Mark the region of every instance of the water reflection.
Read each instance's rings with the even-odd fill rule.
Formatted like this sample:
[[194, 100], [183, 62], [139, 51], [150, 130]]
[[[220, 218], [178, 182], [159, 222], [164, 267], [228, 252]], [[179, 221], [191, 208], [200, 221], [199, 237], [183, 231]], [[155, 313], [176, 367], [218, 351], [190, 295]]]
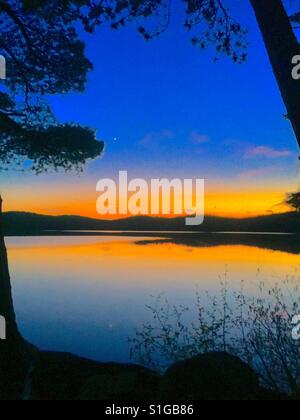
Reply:
[[129, 361], [128, 337], [132, 336], [135, 330], [151, 318], [144, 307], [151, 301], [150, 296], [165, 295], [172, 304], [194, 305], [196, 290], [219, 293], [219, 277], [227, 269], [229, 286], [233, 290], [238, 289], [241, 279], [245, 281], [247, 293], [255, 293], [258, 276], [268, 282], [278, 281], [298, 273], [299, 263], [299, 242], [294, 236], [237, 235], [189, 235], [175, 234], [169, 239], [162, 234], [157, 237], [93, 236], [7, 238], [16, 310], [21, 331], [26, 338], [43, 349], [67, 351], [99, 360]]
[[295, 254], [300, 254], [300, 236], [291, 234], [253, 233], [244, 233], [229, 232], [225, 233], [210, 233], [183, 235], [178, 234], [164, 239], [142, 240], [135, 242], [140, 245], [144, 245], [168, 243], [179, 245], [184, 245], [194, 247], [214, 247], [222, 245], [230, 246], [235, 246], [239, 245], [248, 246], [270, 250], [280, 251]]

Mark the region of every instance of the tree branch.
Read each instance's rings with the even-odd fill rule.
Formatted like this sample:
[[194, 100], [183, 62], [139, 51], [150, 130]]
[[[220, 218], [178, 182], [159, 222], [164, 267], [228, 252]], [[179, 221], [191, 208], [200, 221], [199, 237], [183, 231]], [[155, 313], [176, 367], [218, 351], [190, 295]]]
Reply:
[[25, 101], [28, 108], [30, 109], [30, 104], [29, 106], [28, 100], [29, 94], [31, 90], [30, 82], [27, 77], [25, 73], [22, 65], [15, 55], [12, 50], [0, 41], [0, 48], [3, 48], [10, 56], [13, 60], [16, 65], [17, 65], [24, 82], [25, 86]]
[[33, 47], [31, 41], [29, 37], [26, 29], [24, 25], [15, 12], [6, 2], [2, 1], [0, 1], [0, 10], [1, 10], [9, 16], [15, 23], [18, 27], [24, 38], [30, 50], [33, 50]]
[[6, 133], [13, 132], [18, 132], [22, 130], [22, 127], [11, 118], [7, 114], [2, 111], [0, 111], [0, 131], [2, 131]]

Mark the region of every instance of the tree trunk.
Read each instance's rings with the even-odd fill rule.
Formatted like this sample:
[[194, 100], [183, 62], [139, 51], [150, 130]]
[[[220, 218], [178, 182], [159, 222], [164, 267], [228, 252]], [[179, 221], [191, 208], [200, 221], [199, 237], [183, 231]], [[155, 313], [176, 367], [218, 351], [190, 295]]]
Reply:
[[19, 399], [21, 394], [26, 372], [26, 358], [25, 343], [18, 331], [12, 298], [11, 287], [8, 264], [7, 253], [4, 240], [2, 226], [2, 200], [0, 196], [0, 315], [4, 317], [6, 321], [6, 340], [0, 340], [0, 400], [12, 400]]
[[292, 79], [292, 58], [297, 55], [300, 55], [300, 46], [293, 29], [289, 18], [281, 0], [250, 0], [256, 16], [267, 49], [271, 64], [281, 92], [282, 97], [286, 107], [288, 115], [294, 130], [300, 148], [300, 81]]
[[16, 332], [17, 328], [15, 314], [13, 304], [11, 289], [11, 285], [8, 265], [7, 252], [4, 239], [2, 225], [2, 200], [0, 196], [0, 315], [4, 316], [8, 325], [10, 329]]

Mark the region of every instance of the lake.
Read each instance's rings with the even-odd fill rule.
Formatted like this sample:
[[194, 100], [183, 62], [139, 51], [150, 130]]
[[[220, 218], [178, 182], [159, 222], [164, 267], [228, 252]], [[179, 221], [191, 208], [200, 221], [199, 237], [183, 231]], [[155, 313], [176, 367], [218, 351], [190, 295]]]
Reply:
[[219, 293], [220, 279], [226, 271], [230, 290], [238, 290], [243, 279], [248, 294], [257, 294], [257, 284], [260, 279], [268, 283], [282, 282], [288, 276], [298, 276], [300, 265], [299, 238], [276, 235], [212, 235], [156, 234], [135, 237], [116, 234], [113, 236], [59, 236], [12, 238], [6, 239], [8, 249], [16, 314], [21, 332], [27, 340], [44, 350], [64, 351], [101, 361], [129, 361], [130, 346], [128, 340], [143, 323], [152, 319], [146, 308], [160, 294], [173, 304], [194, 306], [197, 292]]

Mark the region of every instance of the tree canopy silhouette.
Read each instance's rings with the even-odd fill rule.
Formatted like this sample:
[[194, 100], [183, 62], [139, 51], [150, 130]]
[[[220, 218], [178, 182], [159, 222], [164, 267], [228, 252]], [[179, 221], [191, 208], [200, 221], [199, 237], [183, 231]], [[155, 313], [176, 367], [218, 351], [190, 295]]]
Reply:
[[97, 141], [95, 130], [74, 124], [58, 124], [46, 99], [46, 95], [57, 94], [64, 94], [74, 91], [84, 91], [88, 71], [93, 68], [91, 62], [85, 57], [84, 44], [79, 38], [76, 29], [76, 22], [79, 18], [79, 6], [87, 2], [77, 1], [23, 1], [14, 0], [10, 1], [0, 1], [0, 52], [6, 57], [8, 65], [7, 78], [0, 91], [0, 158], [2, 169], [15, 164], [20, 164], [25, 160], [31, 162], [32, 169], [38, 173], [51, 168], [80, 169], [87, 161], [100, 155], [103, 149], [103, 142]]
[[292, 209], [299, 213], [300, 213], [300, 191], [292, 193], [291, 193], [287, 195], [285, 203]]

